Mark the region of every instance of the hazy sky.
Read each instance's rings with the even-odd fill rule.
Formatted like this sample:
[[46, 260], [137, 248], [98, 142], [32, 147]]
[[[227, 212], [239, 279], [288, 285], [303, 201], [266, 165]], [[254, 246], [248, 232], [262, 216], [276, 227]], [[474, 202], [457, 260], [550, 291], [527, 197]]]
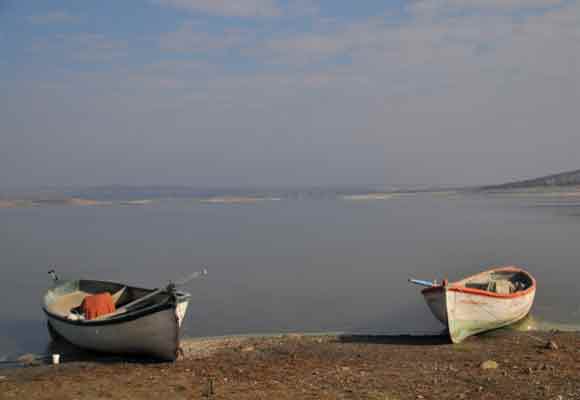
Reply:
[[58, 1], [0, 0], [0, 186], [29, 185], [109, 184], [268, 185], [375, 183], [447, 184], [490, 183], [580, 168], [580, 1], [549, 0], [418, 0], [414, 1], [270, 0], [140, 0]]

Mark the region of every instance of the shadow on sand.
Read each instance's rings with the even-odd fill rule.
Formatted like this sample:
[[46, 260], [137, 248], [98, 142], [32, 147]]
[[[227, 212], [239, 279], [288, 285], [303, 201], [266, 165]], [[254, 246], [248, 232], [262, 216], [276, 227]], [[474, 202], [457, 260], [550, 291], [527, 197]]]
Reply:
[[52, 354], [59, 354], [61, 363], [79, 362], [102, 363], [126, 363], [155, 364], [168, 362], [149, 357], [129, 355], [120, 355], [94, 352], [80, 348], [70, 343], [63, 339], [53, 339], [48, 344], [45, 351], [46, 356], [44, 358], [46, 363], [52, 363]]
[[378, 335], [356, 334], [342, 334], [337, 337], [337, 341], [343, 343], [363, 343], [367, 344], [400, 345], [418, 346], [435, 345], [446, 345], [451, 343], [448, 335], [443, 334], [431, 335], [412, 335], [408, 334], [390, 335]]

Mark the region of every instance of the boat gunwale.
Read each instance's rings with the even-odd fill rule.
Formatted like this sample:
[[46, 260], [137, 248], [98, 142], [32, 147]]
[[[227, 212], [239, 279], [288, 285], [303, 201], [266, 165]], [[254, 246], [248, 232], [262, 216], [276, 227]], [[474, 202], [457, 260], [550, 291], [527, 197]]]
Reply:
[[[111, 318], [107, 318], [91, 320], [73, 320], [61, 315], [52, 312], [48, 310], [46, 302], [41, 308], [47, 316], [70, 325], [91, 327], [94, 326], [113, 325], [131, 321], [169, 309], [176, 309], [177, 305], [185, 301], [188, 301], [192, 294], [181, 291], [175, 291], [173, 300], [171, 298], [166, 301], [143, 308], [139, 308], [134, 310], [121, 313], [116, 315], [112, 315]], [[155, 289], [144, 288], [132, 286], [124, 285], [118, 282], [106, 281], [84, 280], [88, 282], [94, 282], [110, 284], [116, 284], [140, 290], [154, 291]], [[49, 291], [54, 289], [53, 286]]]
[[108, 319], [88, 320], [73, 320], [51, 312], [44, 307], [42, 308], [46, 315], [57, 320], [64, 322], [70, 325], [92, 327], [92, 326], [113, 325], [131, 321], [169, 309], [176, 308], [176, 304], [169, 303], [165, 303], [137, 310], [133, 312], [123, 313]]
[[[473, 275], [456, 282], [445, 285], [439, 285], [424, 289], [420, 292], [424, 295], [429, 293], [433, 293], [446, 290], [463, 293], [500, 299], [505, 299], [507, 300], [522, 297], [528, 295], [536, 290], [536, 279], [528, 272], [521, 268], [513, 266], [503, 267], [495, 268], [482, 272]], [[487, 275], [496, 272], [522, 272], [531, 279], [532, 283], [528, 289], [508, 294], [500, 294], [479, 289], [469, 288], [459, 285], [460, 282], [464, 282], [474, 278], [480, 275]]]

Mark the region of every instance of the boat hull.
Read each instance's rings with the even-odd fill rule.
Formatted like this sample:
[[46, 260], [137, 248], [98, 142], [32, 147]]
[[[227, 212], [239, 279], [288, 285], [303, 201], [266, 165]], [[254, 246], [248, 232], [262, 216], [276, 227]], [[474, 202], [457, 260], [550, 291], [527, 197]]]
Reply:
[[510, 325], [523, 319], [529, 312], [533, 303], [535, 292], [519, 297], [511, 299], [501, 299], [458, 292], [449, 289], [445, 289], [437, 294], [430, 294], [431, 300], [427, 300], [432, 311], [439, 320], [447, 326], [452, 343], [459, 343], [468, 337], [476, 334]]
[[442, 291], [426, 291], [422, 293], [428, 306], [432, 313], [442, 324], [447, 325], [448, 316], [447, 315], [447, 297], [445, 291], [441, 290]]
[[76, 323], [47, 313], [47, 318], [51, 329], [59, 336], [76, 346], [93, 351], [116, 354], [151, 356], [158, 359], [171, 361], [177, 358], [180, 339], [180, 323], [182, 318], [179, 314], [184, 315], [187, 301], [183, 301], [175, 307], [168, 308], [146, 315], [120, 322], [110, 323]]

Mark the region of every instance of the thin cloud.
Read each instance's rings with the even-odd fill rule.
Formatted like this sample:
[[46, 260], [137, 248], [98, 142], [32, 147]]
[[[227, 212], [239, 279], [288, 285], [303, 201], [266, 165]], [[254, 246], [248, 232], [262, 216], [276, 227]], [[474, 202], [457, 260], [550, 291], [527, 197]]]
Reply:
[[127, 56], [129, 47], [128, 41], [112, 39], [103, 34], [91, 33], [68, 33], [66, 34], [59, 34], [39, 40], [34, 42], [31, 50], [39, 54], [57, 54], [68, 61], [85, 62], [99, 61], [104, 62], [111, 62], [113, 59]]
[[320, 7], [312, 0], [293, 0], [288, 3], [284, 8], [284, 13], [289, 16], [309, 16], [311, 17], [319, 15], [320, 11]]
[[275, 17], [280, 16], [282, 12], [280, 8], [274, 0], [239, 0], [235, 1], [231, 0], [154, 0], [155, 3], [165, 6], [218, 16], [237, 17]]
[[473, 8], [488, 9], [492, 8], [499, 9], [518, 9], [543, 8], [557, 6], [563, 4], [563, 0], [467, 0], [446, 0], [445, 2], [447, 6], [459, 8]]
[[62, 10], [57, 10], [41, 15], [35, 15], [27, 17], [27, 19], [30, 23], [37, 24], [44, 24], [67, 23], [73, 23], [78, 21], [79, 19], [78, 17], [67, 12]]
[[159, 38], [159, 45], [162, 50], [187, 53], [209, 52], [212, 51], [223, 50], [240, 47], [247, 41], [248, 32], [241, 30], [228, 30], [219, 34], [214, 34], [203, 31], [200, 26], [192, 22], [184, 22], [177, 30], [161, 34]]
[[565, 6], [571, 3], [565, 0], [463, 0], [415, 0], [408, 3], [409, 12], [416, 17], [430, 18], [444, 16], [448, 14], [461, 14], [462, 12], [492, 14], [513, 14], [522, 13], [539, 10], [548, 10], [552, 8]]

